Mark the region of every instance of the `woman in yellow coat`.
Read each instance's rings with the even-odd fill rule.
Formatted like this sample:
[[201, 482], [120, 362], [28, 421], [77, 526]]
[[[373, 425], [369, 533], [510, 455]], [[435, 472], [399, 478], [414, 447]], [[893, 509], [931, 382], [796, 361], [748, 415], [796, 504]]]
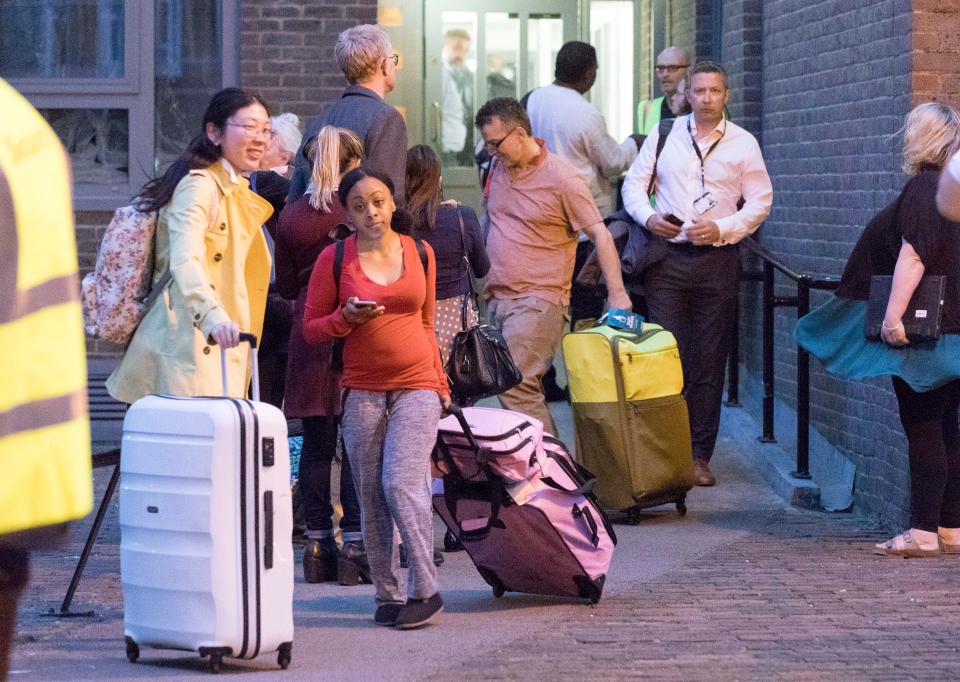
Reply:
[[146, 184], [137, 201], [141, 211], [158, 211], [153, 283], [157, 284], [168, 270], [173, 278], [139, 324], [121, 363], [105, 384], [113, 397], [129, 404], [150, 393], [190, 396], [222, 394], [220, 349], [209, 343], [209, 337], [228, 350], [228, 395], [245, 396], [248, 378], [246, 349], [237, 348], [240, 330], [260, 336], [272, 260], [260, 226], [273, 213], [270, 204], [251, 191], [242, 173], [257, 169], [271, 137], [268, 106], [257, 96], [236, 88], [227, 88], [214, 95], [203, 118], [204, 132], [191, 142], [186, 152], [162, 176]]

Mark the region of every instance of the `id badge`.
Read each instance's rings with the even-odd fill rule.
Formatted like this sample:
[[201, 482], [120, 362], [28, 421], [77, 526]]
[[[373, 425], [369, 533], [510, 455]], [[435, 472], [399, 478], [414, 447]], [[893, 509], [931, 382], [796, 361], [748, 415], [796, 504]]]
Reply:
[[708, 191], [693, 202], [693, 207], [697, 214], [701, 215], [712, 209], [717, 205], [717, 201], [713, 198], [711, 193]]

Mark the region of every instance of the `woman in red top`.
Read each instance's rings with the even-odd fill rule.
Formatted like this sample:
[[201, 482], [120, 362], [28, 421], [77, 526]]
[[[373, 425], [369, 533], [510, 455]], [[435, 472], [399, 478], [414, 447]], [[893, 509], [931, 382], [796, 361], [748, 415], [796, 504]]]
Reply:
[[364, 565], [359, 506], [347, 458], [343, 457], [340, 484], [340, 499], [343, 509], [340, 525], [343, 541], [342, 553], [337, 547], [333, 532], [330, 486], [332, 464], [336, 449], [340, 409], [339, 374], [331, 364], [332, 343], [310, 344], [303, 338], [302, 321], [309, 280], [316, 260], [323, 249], [349, 234], [343, 224], [349, 220], [336, 192], [341, 176], [363, 162], [363, 143], [349, 130], [326, 126], [320, 130], [313, 145], [313, 168], [309, 191], [304, 196], [286, 206], [281, 214], [275, 246], [276, 288], [284, 298], [296, 301], [289, 339], [284, 411], [288, 418], [301, 418], [303, 423], [303, 447], [299, 468], [299, 484], [309, 540], [304, 550], [303, 567], [305, 581], [312, 583], [337, 580], [342, 584], [358, 585]]
[[[376, 624], [406, 629], [425, 625], [442, 609], [432, 551], [432, 519], [429, 464], [441, 411], [450, 404], [449, 389], [440, 361], [434, 326], [436, 265], [431, 247], [397, 231], [392, 227], [394, 217], [393, 184], [387, 176], [361, 167], [346, 174], [339, 185], [339, 196], [356, 231], [344, 244], [339, 283], [334, 280], [335, 247], [329, 247], [321, 254], [311, 276], [305, 305], [303, 335], [311, 344], [344, 338], [342, 386], [344, 390], [342, 430], [359, 496], [363, 522], [363, 537], [377, 599]], [[408, 557], [409, 571], [406, 590], [398, 583], [399, 553], [394, 540], [394, 524], [398, 529]], [[426, 264], [421, 260], [420, 249], [426, 252]]]

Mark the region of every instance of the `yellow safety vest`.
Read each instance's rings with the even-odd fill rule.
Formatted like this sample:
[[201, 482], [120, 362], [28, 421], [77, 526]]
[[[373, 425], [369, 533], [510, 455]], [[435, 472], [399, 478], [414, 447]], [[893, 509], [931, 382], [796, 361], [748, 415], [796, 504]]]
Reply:
[[661, 117], [661, 111], [664, 97], [662, 96], [657, 98], [648, 100], [644, 100], [638, 103], [637, 112], [638, 130], [639, 134], [646, 135], [650, 135], [657, 126]]
[[0, 535], [60, 524], [86, 515], [92, 507], [91, 449], [86, 393], [86, 354], [78, 293], [77, 260], [71, 197], [71, 175], [65, 151], [52, 130], [30, 104], [5, 81], [0, 78], [0, 110], [4, 113], [0, 132], [0, 385]]

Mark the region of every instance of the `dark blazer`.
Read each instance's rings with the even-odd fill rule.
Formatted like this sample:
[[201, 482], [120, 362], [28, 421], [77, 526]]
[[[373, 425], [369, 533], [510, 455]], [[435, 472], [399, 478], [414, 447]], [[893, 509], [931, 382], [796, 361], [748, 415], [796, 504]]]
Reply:
[[319, 130], [327, 124], [347, 129], [356, 134], [363, 143], [366, 157], [365, 166], [383, 172], [393, 180], [395, 192], [394, 197], [398, 207], [404, 204], [404, 186], [407, 144], [406, 124], [399, 112], [371, 90], [357, 85], [350, 85], [344, 91], [340, 99], [325, 109], [321, 115], [311, 121], [305, 129], [302, 145], [296, 156], [294, 173], [287, 198], [290, 203], [302, 197], [308, 185], [311, 172], [310, 163], [303, 152], [307, 142], [318, 134]]

